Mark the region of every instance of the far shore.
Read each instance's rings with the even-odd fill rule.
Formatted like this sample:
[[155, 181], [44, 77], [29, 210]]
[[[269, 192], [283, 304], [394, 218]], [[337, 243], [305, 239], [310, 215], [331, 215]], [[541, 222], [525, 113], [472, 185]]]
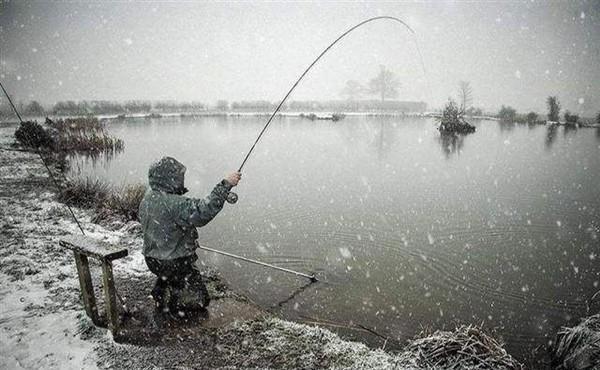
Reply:
[[[263, 111], [231, 111], [208, 110], [204, 111], [174, 112], [158, 113], [160, 112], [151, 112], [124, 114], [109, 114], [87, 115], [90, 117], [95, 117], [102, 121], [118, 122], [124, 120], [175, 118], [229, 117], [234, 118], [238, 117], [243, 118], [257, 117], [266, 118], [270, 117], [273, 112]], [[433, 111], [419, 112], [387, 111], [350, 111], [346, 112], [334, 111], [317, 110], [313, 111], [288, 111], [278, 112], [275, 116], [302, 119], [307, 119], [311, 114], [315, 115], [317, 120], [331, 120], [332, 115], [340, 115], [344, 117], [376, 117], [407, 118], [439, 118], [442, 114]], [[556, 122], [554, 121], [544, 120], [537, 123], [543, 125], [556, 125], [595, 128], [600, 128], [600, 124], [580, 122], [574, 125], [561, 121]], [[502, 121], [500, 118], [488, 115], [466, 116], [467, 119], [479, 121]], [[13, 119], [0, 118], [0, 125], [9, 125], [18, 123], [16, 117]], [[52, 119], [60, 119], [81, 117], [81, 115], [47, 115]], [[45, 120], [46, 116], [24, 116], [23, 120], [33, 120], [41, 122]], [[516, 124], [523, 122], [507, 122]]]
[[[145, 119], [177, 117], [191, 118], [196, 117], [268, 117], [272, 115], [272, 111], [229, 111], [208, 110], [204, 111], [174, 112], [150, 112], [123, 114], [106, 114], [88, 115], [91, 117], [95, 117], [101, 120], [108, 120], [113, 121], [123, 119]], [[286, 111], [278, 112], [275, 116], [295, 118], [303, 118], [308, 115], [313, 114], [319, 117], [326, 117], [337, 114], [338, 115], [358, 117], [394, 117], [401, 118], [405, 117], [428, 118], [441, 116], [439, 112], [428, 111], [424, 112], [386, 111], [353, 111], [307, 110], [305, 111]], [[479, 116], [468, 116], [469, 119], [498, 121], [497, 117], [485, 115]], [[81, 117], [83, 115], [46, 115], [50, 118], [54, 118], [59, 119]], [[23, 120], [34, 120], [43, 121], [46, 116], [24, 116]], [[0, 123], [19, 123], [16, 119], [0, 119]]]

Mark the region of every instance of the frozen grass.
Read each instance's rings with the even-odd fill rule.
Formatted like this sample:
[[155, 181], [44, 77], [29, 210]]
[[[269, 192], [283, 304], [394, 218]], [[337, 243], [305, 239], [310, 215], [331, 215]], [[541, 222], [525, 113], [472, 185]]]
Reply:
[[275, 318], [270, 318], [248, 322], [237, 323], [223, 330], [219, 334], [228, 345], [224, 350], [231, 354], [231, 363], [243, 368], [249, 367], [294, 368], [332, 368], [341, 369], [345, 368], [362, 369], [402, 369], [407, 367], [402, 366], [398, 358], [381, 350], [371, 350], [362, 343], [344, 341], [340, 337], [328, 330], [317, 327], [285, 321]]
[[66, 184], [58, 196], [58, 200], [67, 204], [84, 208], [93, 208], [95, 212], [92, 222], [104, 221], [115, 217], [127, 222], [138, 219], [138, 213], [139, 205], [143, 197], [146, 190], [145, 186], [141, 184], [128, 185], [120, 189], [116, 189], [106, 182], [97, 178], [86, 177], [82, 179], [77, 179]]
[[406, 362], [416, 364], [421, 368], [446, 369], [523, 369], [524, 367], [505, 351], [500, 343], [477, 327], [469, 325], [459, 327], [453, 331], [437, 331], [433, 333], [411, 341], [400, 356]]
[[69, 205], [85, 208], [91, 208], [96, 207], [101, 204], [107, 199], [110, 192], [110, 188], [109, 184], [97, 178], [86, 177], [82, 179], [78, 179], [74, 181], [68, 182], [58, 195], [58, 200]]
[[96, 216], [92, 219], [95, 221], [105, 220], [115, 216], [119, 217], [124, 221], [137, 221], [138, 219], [139, 205], [146, 191], [146, 186], [141, 184], [135, 184], [126, 186], [118, 190], [114, 190], [109, 193], [105, 201], [96, 207]]
[[596, 369], [600, 368], [600, 314], [596, 314], [582, 320], [580, 324], [571, 328], [563, 328], [557, 335], [557, 340], [553, 352], [553, 366], [557, 369], [567, 370]]
[[412, 341], [398, 354], [389, 353], [379, 349], [370, 349], [361, 343], [345, 341], [335, 334], [323, 328], [290, 322], [274, 318], [236, 324], [220, 333], [232, 345], [224, 350], [232, 354], [231, 360], [236, 366], [247, 367], [323, 368], [336, 369], [521, 369], [524, 367], [508, 354], [497, 341], [474, 326], [462, 326], [453, 331], [439, 331]]

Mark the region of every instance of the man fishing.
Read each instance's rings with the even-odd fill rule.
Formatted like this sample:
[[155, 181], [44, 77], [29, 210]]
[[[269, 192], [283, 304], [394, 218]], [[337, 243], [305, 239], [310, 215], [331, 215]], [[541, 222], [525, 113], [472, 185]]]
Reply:
[[196, 228], [206, 225], [220, 212], [231, 188], [237, 185], [241, 177], [241, 172], [233, 172], [215, 186], [211, 193], [205, 199], [196, 199], [183, 196], [187, 191], [184, 185], [185, 166], [172, 157], [164, 157], [150, 166], [148, 175], [150, 188], [144, 196], [140, 204], [139, 213], [144, 238], [143, 253], [147, 265], [151, 272], [158, 276], [151, 294], [155, 301], [158, 312], [170, 313], [174, 315], [184, 316], [186, 311], [205, 309], [210, 301], [208, 293], [198, 270], [194, 267], [197, 257], [195, 251], [198, 234]]

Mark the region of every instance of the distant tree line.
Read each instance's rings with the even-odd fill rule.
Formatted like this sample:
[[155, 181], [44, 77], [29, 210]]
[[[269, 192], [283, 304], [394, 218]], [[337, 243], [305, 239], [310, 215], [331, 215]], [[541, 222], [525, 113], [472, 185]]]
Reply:
[[[141, 100], [133, 100], [121, 102], [102, 100], [94, 100], [90, 101], [84, 100], [82, 101], [60, 101], [49, 107], [45, 107], [36, 101], [32, 101], [27, 104], [18, 104], [17, 108], [24, 116], [43, 116], [47, 115], [66, 116], [102, 115], [119, 114], [130, 114], [154, 112], [187, 112], [202, 111], [208, 109], [204, 103], [196, 102], [158, 101], [154, 102]], [[0, 116], [7, 117], [14, 113], [8, 104], [2, 104], [0, 107]]]
[[[265, 100], [246, 100], [230, 102], [226, 100], [219, 100], [213, 107], [200, 102], [159, 101], [155, 102], [134, 100], [125, 102], [107, 101], [60, 101], [50, 107], [44, 107], [38, 101], [33, 101], [26, 104], [18, 103], [17, 108], [22, 115], [32, 117], [55, 116], [117, 115], [152, 113], [192, 113], [213, 110], [225, 112], [229, 111], [238, 112], [271, 112], [277, 107], [278, 103]], [[427, 108], [426, 102], [400, 101], [362, 100], [358, 101], [344, 100], [329, 100], [323, 101], [308, 100], [304, 101], [291, 101], [284, 104], [281, 111], [322, 111], [345, 112], [351, 111], [364, 112], [375, 112], [379, 111], [392, 112], [424, 112]], [[12, 110], [8, 104], [0, 104], [0, 118], [7, 118], [15, 116]]]
[[[546, 123], [546, 121], [539, 117], [537, 113], [532, 111], [526, 114], [520, 114], [512, 107], [503, 105], [499, 111], [497, 116], [501, 121], [515, 123], [540, 124]], [[547, 111], [547, 121], [551, 122], [560, 123], [560, 118], [561, 104], [556, 96], [550, 96], [546, 99]], [[566, 125], [576, 125], [581, 122], [579, 115], [570, 113], [572, 112], [566, 110], [563, 115], [563, 120]], [[600, 124], [600, 112], [597, 118]]]

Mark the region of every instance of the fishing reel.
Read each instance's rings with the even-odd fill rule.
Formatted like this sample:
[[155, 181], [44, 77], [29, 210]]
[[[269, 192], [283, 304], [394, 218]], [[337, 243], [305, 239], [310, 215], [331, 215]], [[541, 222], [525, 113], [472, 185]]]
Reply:
[[233, 204], [237, 203], [238, 199], [238, 195], [235, 193], [230, 191], [230, 192], [227, 193], [226, 200], [229, 204]]

